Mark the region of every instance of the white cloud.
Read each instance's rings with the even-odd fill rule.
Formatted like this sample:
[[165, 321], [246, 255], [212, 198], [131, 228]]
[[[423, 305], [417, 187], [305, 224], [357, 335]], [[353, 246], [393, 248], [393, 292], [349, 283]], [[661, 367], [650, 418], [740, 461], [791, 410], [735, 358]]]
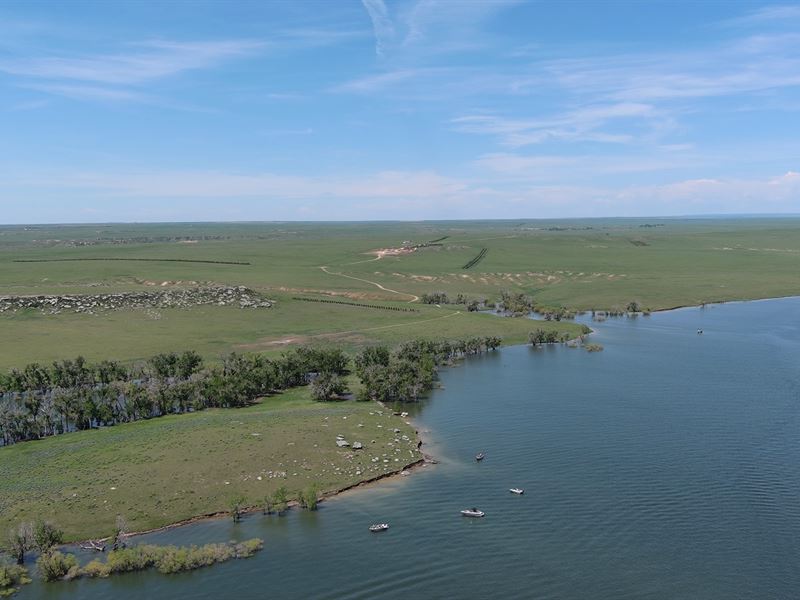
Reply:
[[761, 25], [771, 22], [776, 22], [783, 23], [790, 21], [800, 20], [800, 6], [796, 5], [772, 5], [759, 8], [751, 11], [741, 16], [723, 21], [721, 25], [732, 26], [750, 26]]
[[179, 198], [184, 197], [213, 198], [230, 198], [256, 196], [275, 199], [332, 197], [343, 198], [435, 198], [469, 191], [469, 184], [428, 171], [383, 171], [364, 177], [340, 178], [323, 178], [292, 176], [269, 173], [246, 174], [208, 171], [181, 171], [175, 172], [117, 173], [59, 173], [8, 179], [26, 187], [44, 187], [92, 190], [119, 197]]
[[32, 83], [20, 85], [24, 88], [48, 93], [78, 100], [107, 101], [152, 102], [152, 98], [144, 94], [126, 89], [104, 87], [76, 84], [42, 83]]
[[395, 36], [395, 30], [387, 8], [383, 0], [362, 0], [363, 5], [367, 11], [372, 24], [376, 42], [375, 49], [377, 55], [383, 56], [385, 47], [392, 42]]
[[[363, 219], [367, 214], [372, 218], [414, 219], [431, 218], [496, 218], [669, 215], [701, 214], [800, 213], [800, 173], [791, 171], [777, 178], [705, 178], [681, 180], [658, 185], [606, 186], [586, 185], [536, 184], [533, 179], [519, 180], [492, 177], [461, 179], [427, 171], [384, 171], [365, 176], [314, 178], [268, 174], [242, 174], [204, 171], [185, 172], [52, 174], [32, 174], [26, 177], [6, 173], [0, 180], [0, 203], [25, 200], [32, 192], [38, 197], [48, 189], [57, 190], [59, 197], [74, 197], [86, 206], [94, 202], [104, 205], [118, 201], [127, 206], [155, 202], [164, 207], [202, 203], [207, 206], [220, 205], [220, 210], [255, 202], [261, 207], [270, 207], [272, 218]], [[550, 167], [580, 168], [580, 158], [574, 165], [557, 157], [543, 157], [535, 164], [542, 168]], [[302, 216], [293, 209], [298, 206], [313, 207], [311, 213]], [[244, 210], [241, 218], [257, 218], [263, 213]], [[191, 213], [174, 217], [189, 218]]]
[[633, 137], [629, 134], [600, 131], [600, 128], [612, 121], [633, 119], [651, 121], [660, 117], [651, 105], [639, 103], [609, 103], [611, 104], [591, 105], [557, 115], [531, 119], [511, 119], [490, 115], [472, 115], [455, 118], [451, 121], [458, 131], [470, 133], [497, 135], [505, 146], [518, 147], [554, 140], [587, 141], [614, 143], [624, 143], [632, 141]]
[[141, 48], [133, 52], [102, 55], [71, 57], [56, 56], [33, 58], [7, 58], [0, 61], [0, 71], [17, 76], [32, 79], [79, 81], [115, 85], [135, 85], [177, 74], [186, 71], [214, 66], [225, 60], [245, 55], [265, 46], [262, 42], [247, 40], [197, 42], [149, 41], [135, 45]]
[[559, 86], [574, 93], [591, 94], [613, 100], [628, 102], [646, 102], [747, 94], [775, 88], [794, 87], [800, 85], [800, 34], [779, 34], [747, 37], [730, 44], [693, 51], [653, 54], [635, 54], [558, 60], [545, 63], [541, 66], [552, 75]]

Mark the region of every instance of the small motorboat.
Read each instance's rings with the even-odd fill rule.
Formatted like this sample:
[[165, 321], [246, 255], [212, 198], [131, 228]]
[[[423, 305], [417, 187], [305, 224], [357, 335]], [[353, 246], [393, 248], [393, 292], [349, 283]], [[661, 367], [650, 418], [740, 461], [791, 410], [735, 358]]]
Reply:
[[389, 524], [385, 523], [381, 523], [377, 524], [374, 524], [369, 527], [369, 531], [372, 532], [381, 532], [385, 531], [389, 529]]
[[481, 452], [482, 453], [478, 453], [475, 458], [476, 460], [477, 461], [481, 461], [485, 458], [485, 454]]
[[513, 494], [520, 495], [524, 494], [524, 489], [520, 488], [510, 488], [509, 491], [510, 492]]
[[461, 515], [465, 517], [469, 517], [478, 518], [486, 516], [484, 512], [475, 508], [467, 509], [461, 511]]

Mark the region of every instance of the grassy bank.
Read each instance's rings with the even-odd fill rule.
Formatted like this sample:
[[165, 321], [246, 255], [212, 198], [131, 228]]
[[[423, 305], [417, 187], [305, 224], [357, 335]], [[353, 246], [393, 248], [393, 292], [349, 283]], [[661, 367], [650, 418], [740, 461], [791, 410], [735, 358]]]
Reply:
[[[316, 483], [322, 492], [334, 491], [391, 472], [420, 458], [413, 429], [374, 403], [343, 402], [317, 403], [310, 400], [307, 388], [292, 390], [247, 408], [210, 410], [199, 413], [170, 416], [97, 430], [72, 433], [0, 449], [0, 530], [5, 531], [17, 522], [48, 518], [63, 528], [69, 541], [112, 534], [117, 514], [125, 516], [132, 530], [148, 530], [202, 515], [227, 511], [232, 499], [243, 495], [247, 505], [256, 505], [282, 485], [294, 492]], [[338, 434], [365, 445], [361, 451], [337, 448], [335, 441]]]

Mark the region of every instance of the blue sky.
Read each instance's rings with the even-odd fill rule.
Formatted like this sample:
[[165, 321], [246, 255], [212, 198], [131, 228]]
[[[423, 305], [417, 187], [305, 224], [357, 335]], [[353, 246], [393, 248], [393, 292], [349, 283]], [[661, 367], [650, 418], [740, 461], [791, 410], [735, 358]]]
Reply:
[[321, 2], [73, 2], [7, 2], [0, 3], [0, 223], [125, 221], [520, 218], [800, 212], [800, 5], [747, 2], [555, 2], [432, 0], [329, 0]]

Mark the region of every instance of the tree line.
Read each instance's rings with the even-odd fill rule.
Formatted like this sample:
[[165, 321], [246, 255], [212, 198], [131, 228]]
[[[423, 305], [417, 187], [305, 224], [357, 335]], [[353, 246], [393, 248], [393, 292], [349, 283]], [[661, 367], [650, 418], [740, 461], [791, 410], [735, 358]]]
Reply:
[[109, 359], [91, 364], [81, 357], [71, 360], [57, 361], [48, 366], [34, 363], [0, 376], [0, 441], [5, 445], [69, 432], [215, 407], [242, 407], [259, 397], [309, 383], [313, 373], [328, 373], [337, 377], [347, 371], [349, 357], [339, 349], [301, 347], [284, 353], [278, 359], [269, 359], [257, 354], [228, 354], [219, 365], [207, 366], [195, 351], [159, 354], [131, 367]]
[[416, 339], [404, 343], [391, 352], [387, 346], [368, 347], [357, 354], [354, 360], [356, 375], [360, 378], [362, 386], [358, 394], [358, 399], [386, 402], [409, 401], [416, 401], [433, 387], [437, 367], [464, 356], [475, 355], [494, 350], [501, 345], [503, 339], [493, 336], [488, 337], [477, 337], [453, 341]]
[[423, 293], [419, 301], [424, 304], [434, 304], [438, 305], [459, 304], [464, 304], [469, 312], [479, 311], [482, 307], [490, 308], [494, 306], [487, 303], [486, 299], [471, 299], [460, 293], [456, 297], [451, 299], [446, 292], [431, 292], [427, 293]]

